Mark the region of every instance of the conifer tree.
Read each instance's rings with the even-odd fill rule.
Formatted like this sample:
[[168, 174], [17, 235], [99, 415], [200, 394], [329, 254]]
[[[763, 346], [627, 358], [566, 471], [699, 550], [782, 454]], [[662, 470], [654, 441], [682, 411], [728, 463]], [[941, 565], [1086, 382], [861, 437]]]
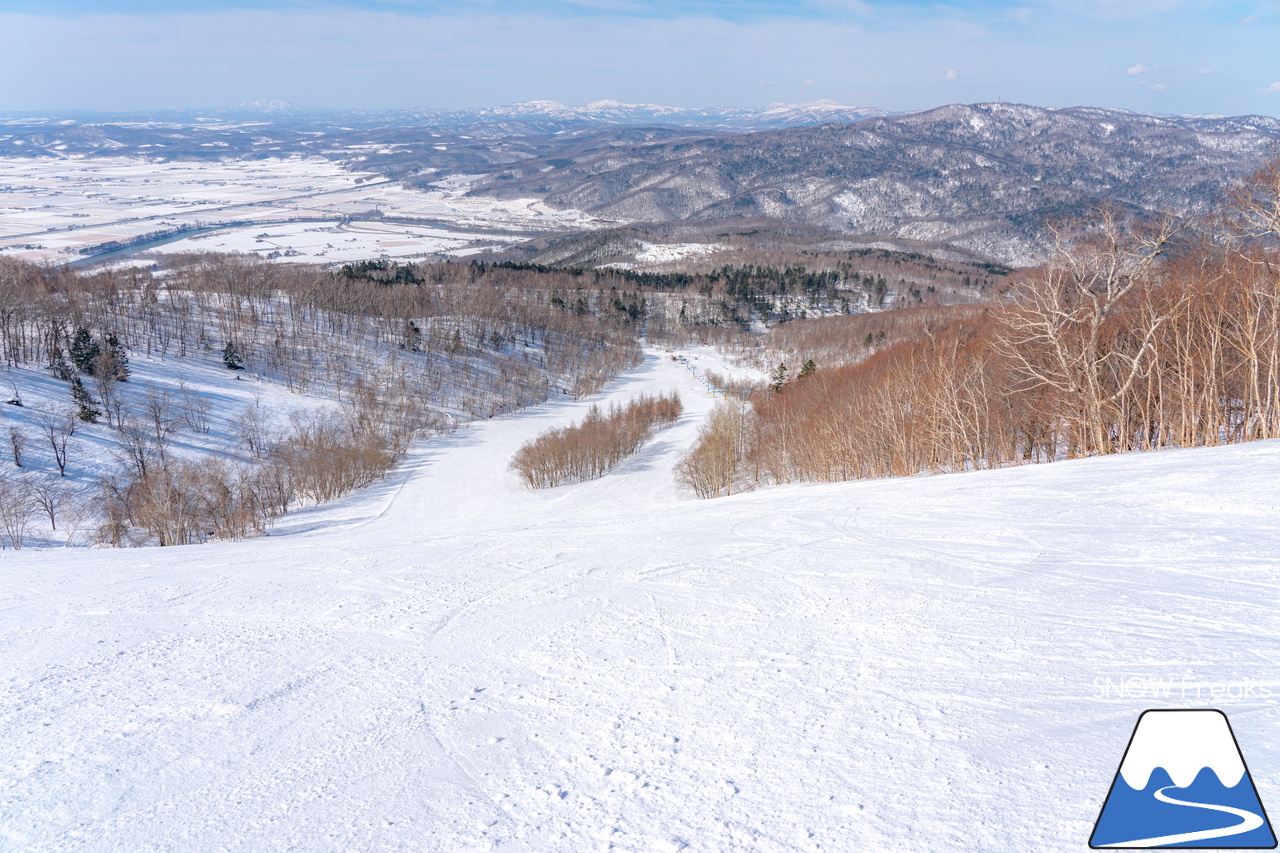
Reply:
[[223, 352], [223, 361], [225, 366], [232, 371], [244, 369], [243, 359], [234, 342], [228, 341], [225, 346]]
[[99, 360], [103, 367], [103, 375], [108, 378], [123, 382], [127, 380], [131, 372], [128, 365], [128, 357], [125, 349], [114, 332], [107, 334], [105, 339], [106, 349]]
[[780, 362], [776, 369], [773, 372], [770, 385], [771, 390], [775, 393], [779, 393], [786, 384], [788, 372], [784, 362]]
[[79, 376], [72, 378], [70, 391], [73, 401], [78, 405], [77, 417], [82, 421], [89, 423], [96, 423], [101, 414], [100, 410], [96, 408], [96, 403], [83, 383]]
[[87, 375], [94, 376], [101, 349], [98, 343], [93, 338], [87, 329], [82, 326], [77, 328], [72, 339], [70, 350], [71, 360], [76, 369]]
[[47, 368], [57, 379], [64, 381], [70, 381], [74, 376], [71, 365], [68, 361], [65, 354], [59, 345], [53, 349]]

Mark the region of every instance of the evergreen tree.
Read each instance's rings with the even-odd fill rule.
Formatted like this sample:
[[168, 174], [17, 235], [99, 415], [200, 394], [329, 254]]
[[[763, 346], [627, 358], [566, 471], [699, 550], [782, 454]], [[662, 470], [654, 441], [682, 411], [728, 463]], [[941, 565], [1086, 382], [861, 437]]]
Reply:
[[64, 352], [60, 347], [55, 347], [53, 353], [51, 354], [47, 368], [57, 379], [64, 381], [70, 381], [74, 375], [71, 365], [68, 361]]
[[407, 349], [413, 352], [421, 352], [422, 333], [420, 328], [413, 319], [406, 320], [405, 335], [405, 341], [400, 345], [402, 349]]
[[130, 375], [127, 352], [114, 333], [108, 333], [105, 339], [106, 348], [103, 354], [98, 360], [104, 377], [118, 381], [126, 381]]
[[777, 393], [781, 391], [786, 383], [787, 379], [787, 369], [784, 362], [780, 362], [776, 369], [773, 372], [771, 379], [770, 387], [773, 392]]
[[816, 371], [816, 365], [813, 359], [808, 359], [803, 364], [797, 378], [801, 380], [805, 379]]
[[232, 370], [240, 370], [244, 369], [243, 357], [239, 352], [234, 342], [228, 341], [225, 346], [223, 352], [223, 361], [225, 366]]
[[72, 339], [70, 350], [70, 354], [73, 365], [81, 372], [90, 376], [94, 375], [101, 350], [100, 346], [92, 337], [87, 329], [83, 327], [78, 327]]
[[78, 405], [77, 417], [81, 420], [88, 423], [96, 423], [102, 412], [96, 408], [96, 403], [83, 383], [79, 376], [72, 378], [70, 391], [73, 401]]

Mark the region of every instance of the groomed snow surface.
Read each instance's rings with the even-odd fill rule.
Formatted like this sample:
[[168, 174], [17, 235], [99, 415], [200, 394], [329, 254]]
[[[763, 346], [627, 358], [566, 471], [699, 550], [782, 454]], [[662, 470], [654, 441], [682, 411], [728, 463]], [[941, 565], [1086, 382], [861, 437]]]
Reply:
[[680, 491], [670, 469], [713, 401], [684, 367], [656, 354], [608, 389], [613, 400], [676, 387], [686, 394], [685, 418], [601, 481], [530, 492], [506, 468], [510, 453], [541, 430], [580, 418], [589, 402], [556, 404], [471, 426], [420, 447], [386, 483], [343, 503], [288, 516], [267, 540], [166, 549], [4, 552], [0, 571], [0, 849], [27, 851], [588, 851], [1082, 851], [1139, 713], [1147, 707], [1221, 707], [1229, 716], [1265, 806], [1280, 804], [1280, 737], [1275, 710], [1280, 621], [1276, 611], [1280, 443], [1175, 451], [947, 476], [777, 488], [704, 503]]

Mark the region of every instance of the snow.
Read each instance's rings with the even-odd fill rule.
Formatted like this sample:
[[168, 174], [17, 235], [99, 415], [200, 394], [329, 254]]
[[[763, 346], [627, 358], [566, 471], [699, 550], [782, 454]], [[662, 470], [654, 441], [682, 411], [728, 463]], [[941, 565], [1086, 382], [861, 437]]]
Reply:
[[[960, 475], [785, 487], [697, 502], [673, 482], [672, 466], [714, 401], [685, 367], [657, 352], [594, 401], [558, 403], [476, 424], [419, 446], [391, 478], [350, 500], [289, 515], [267, 540], [162, 549], [0, 553], [0, 847], [19, 850], [627, 850], [1083, 850], [1139, 712], [1149, 707], [1225, 708], [1265, 804], [1280, 788], [1280, 742], [1270, 690], [1217, 688], [1266, 680], [1280, 658], [1278, 442], [1089, 459]], [[687, 413], [633, 459], [598, 481], [534, 493], [505, 468], [511, 452], [541, 430], [580, 419], [590, 402], [678, 387]], [[698, 365], [724, 370], [710, 349], [697, 349]]]
[[[187, 358], [134, 353], [129, 361], [130, 379], [113, 390], [135, 419], [145, 419], [147, 397], [152, 394], [167, 395], [173, 417], [183, 409], [183, 398], [189, 395], [209, 403], [206, 432], [181, 424], [168, 451], [176, 457], [193, 460], [214, 456], [230, 461], [252, 461], [239, 431], [250, 407], [256, 409], [271, 434], [286, 431], [292, 414], [337, 409], [340, 405], [320, 382], [310, 392], [292, 391], [253, 372], [232, 372], [225, 367], [219, 350], [193, 350]], [[0, 368], [0, 388], [7, 399], [16, 391], [24, 406], [0, 406], [0, 434], [7, 440], [9, 427], [16, 427], [28, 437], [22, 469], [10, 468], [7, 443], [3, 473], [58, 478], [58, 472], [39, 424], [44, 414], [74, 411], [66, 382], [56, 379], [46, 369], [26, 366]], [[101, 478], [118, 472], [120, 467], [118, 435], [104, 417], [94, 424], [78, 423], [74, 435], [68, 440], [65, 475], [56, 482], [82, 495], [90, 495]], [[36, 546], [64, 542], [69, 535], [77, 535], [60, 519], [58, 532], [51, 530], [43, 514], [32, 523], [28, 544]], [[101, 396], [93, 379], [84, 381], [96, 401]], [[87, 538], [88, 528], [78, 530], [78, 542]]]
[[700, 258], [712, 255], [727, 248], [724, 244], [710, 243], [680, 243], [656, 244], [645, 241], [638, 241], [640, 249], [636, 254], [633, 262], [618, 262], [606, 265], [618, 269], [633, 269], [676, 262], [692, 258]]
[[[337, 262], [386, 256], [419, 258], [436, 253], [466, 256], [485, 246], [509, 246], [537, 233], [604, 224], [574, 209], [556, 210], [535, 199], [498, 200], [466, 196], [478, 177], [463, 175], [444, 176], [429, 190], [407, 189], [374, 173], [350, 171], [327, 159], [302, 157], [158, 164], [135, 158], [105, 157], [89, 159], [0, 159], [0, 253], [38, 262], [66, 263], [80, 258], [83, 249], [181, 227], [220, 226], [223, 230], [194, 236], [153, 249], [160, 252], [221, 250], [276, 254], [283, 260]], [[359, 221], [338, 227], [344, 217], [366, 217], [376, 209], [388, 219], [430, 220], [421, 222]], [[264, 229], [281, 237], [276, 246], [255, 242]], [[312, 237], [316, 231], [344, 231], [337, 239]]]
[[711, 254], [724, 247], [718, 244], [692, 243], [657, 244], [642, 242], [643, 247], [636, 257], [636, 261], [642, 263], [666, 263]]
[[295, 262], [328, 263], [357, 261], [377, 257], [416, 260], [441, 256], [458, 256], [505, 244], [487, 235], [376, 221], [283, 223], [266, 227], [230, 229], [187, 238], [150, 249], [140, 257], [147, 258], [154, 255], [205, 251], [256, 254], [269, 259], [285, 258]]

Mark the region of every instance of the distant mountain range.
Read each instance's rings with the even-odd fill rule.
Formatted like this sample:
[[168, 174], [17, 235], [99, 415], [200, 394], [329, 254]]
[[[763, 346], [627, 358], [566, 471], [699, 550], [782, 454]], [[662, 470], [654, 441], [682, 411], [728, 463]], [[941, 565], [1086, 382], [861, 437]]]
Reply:
[[1229, 184], [1252, 171], [1280, 150], [1280, 120], [1264, 116], [1167, 116], [1088, 107], [1053, 109], [1002, 103], [959, 104], [904, 114], [823, 102], [765, 107], [692, 109], [601, 100], [581, 107], [543, 101], [472, 110], [332, 111], [278, 101], [256, 101], [228, 109], [120, 115], [0, 116], [0, 156], [140, 156], [162, 160], [323, 156], [415, 186], [428, 185], [448, 174], [478, 175], [474, 194], [541, 198], [550, 203], [629, 223], [775, 222], [816, 232], [875, 236], [957, 248], [1018, 266], [1046, 256], [1046, 221], [1082, 215], [1104, 203], [1140, 212], [1198, 213], [1207, 209]]
[[797, 105], [777, 103], [762, 108], [724, 107], [702, 108], [682, 108], [650, 104], [628, 104], [610, 100], [601, 100], [581, 106], [567, 106], [554, 101], [535, 101], [479, 110], [427, 111], [416, 115], [423, 125], [444, 126], [490, 124], [513, 121], [562, 124], [566, 128], [573, 126], [623, 126], [653, 124], [681, 127], [744, 131], [815, 125], [832, 122], [855, 122], [870, 118], [891, 115], [886, 110], [837, 104], [831, 101], [819, 101]]
[[797, 104], [775, 103], [762, 108], [734, 107], [686, 108], [652, 104], [628, 104], [606, 99], [576, 107], [545, 99], [493, 107], [470, 109], [337, 110], [264, 99], [223, 108], [116, 113], [75, 111], [50, 115], [19, 113], [0, 114], [0, 126], [47, 126], [67, 123], [127, 126], [167, 124], [195, 125], [241, 121], [285, 125], [297, 124], [357, 127], [410, 127], [439, 128], [512, 126], [526, 133], [548, 133], [616, 126], [653, 125], [743, 131], [813, 125], [830, 122], [851, 122], [893, 114], [883, 109], [843, 105], [828, 100]]
[[819, 226], [837, 233], [875, 234], [956, 245], [1011, 264], [1031, 263], [1045, 256], [1047, 220], [1074, 217], [1107, 203], [1143, 212], [1168, 211], [1188, 215], [1206, 210], [1230, 182], [1252, 172], [1278, 150], [1280, 121], [1269, 117], [1170, 117], [1094, 108], [1051, 109], [999, 103], [947, 106], [923, 112], [775, 131], [619, 145], [614, 139], [594, 149], [556, 152], [502, 169], [474, 191], [505, 197], [537, 196], [555, 204], [625, 221], [773, 219]]

